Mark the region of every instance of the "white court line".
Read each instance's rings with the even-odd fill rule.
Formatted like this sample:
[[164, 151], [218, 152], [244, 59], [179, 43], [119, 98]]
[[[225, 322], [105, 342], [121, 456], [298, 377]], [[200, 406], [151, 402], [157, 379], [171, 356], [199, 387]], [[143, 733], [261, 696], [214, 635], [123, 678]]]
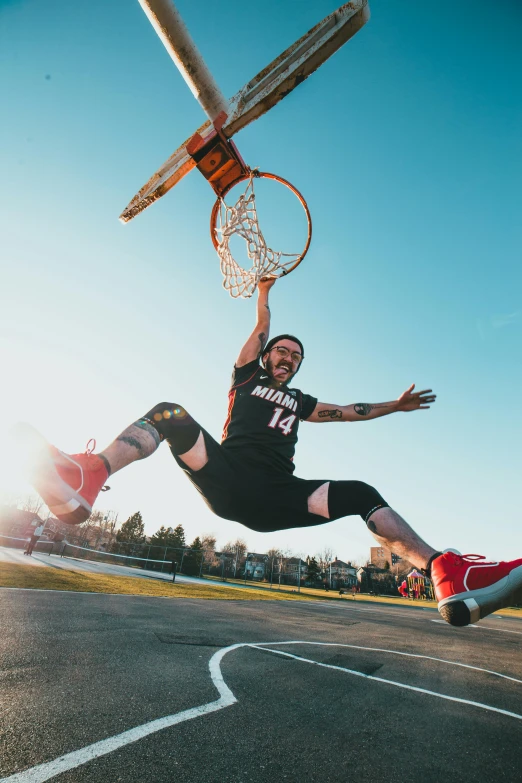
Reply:
[[[347, 610], [358, 612], [364, 612], [372, 614], [382, 614], [406, 617], [416, 620], [429, 620], [435, 623], [441, 624], [449, 628], [454, 629], [455, 627], [443, 620], [433, 619], [426, 615], [417, 615], [413, 616], [409, 611], [405, 613], [396, 611], [391, 607], [382, 609], [366, 609], [350, 606], [332, 605], [328, 602], [321, 602], [321, 606], [327, 606], [332, 609]], [[515, 634], [522, 635], [522, 632], [505, 629], [493, 628], [483, 625], [471, 624], [460, 628], [471, 628]], [[417, 609], [424, 612], [428, 612], [431, 610], [420, 607], [412, 607], [413, 610]], [[316, 604], [305, 604], [308, 606], [316, 606]], [[490, 620], [495, 618], [491, 615]]]
[[[522, 635], [522, 632], [502, 628], [492, 628], [488, 626], [473, 624], [474, 625], [463, 626], [463, 628], [471, 628], [490, 631], [495, 632], [501, 632], [519, 635]], [[448, 627], [448, 623], [443, 620], [436, 620], [434, 619], [430, 622], [439, 623]], [[454, 626], [449, 625], [450, 628], [454, 628]]]
[[[411, 610], [407, 612], [398, 612], [391, 607], [387, 607], [378, 609], [367, 609], [351, 606], [337, 605], [333, 605], [329, 602], [324, 601], [319, 605], [334, 609], [338, 609], [345, 612], [346, 610], [358, 612], [364, 612], [374, 614], [388, 614], [393, 613], [394, 616], [402, 616], [417, 620], [421, 620], [426, 619], [427, 615], [417, 615], [413, 616]], [[414, 607], [413, 610], [425, 612], [436, 611], [434, 607], [433, 610], [418, 607], [420, 608]], [[316, 603], [307, 603], [306, 606], [316, 606]]]
[[155, 720], [66, 754], [46, 763], [41, 764], [5, 778], [0, 779], [0, 783], [42, 783], [62, 773], [80, 766], [94, 759], [112, 752], [156, 732], [191, 719], [220, 710], [237, 702], [235, 697], [224, 681], [220, 668], [221, 659], [230, 651], [246, 645], [242, 644], [236, 644], [220, 650], [213, 655], [209, 663], [210, 674], [212, 681], [221, 696], [218, 700], [187, 710]]
[[[428, 660], [481, 672], [489, 674], [518, 683], [522, 685], [522, 680], [495, 671], [458, 662], [420, 654], [416, 654], [382, 648], [378, 648], [358, 645], [348, 644], [301, 641], [291, 641], [287, 642], [278, 642], [277, 645], [294, 645], [303, 644], [315, 646], [330, 647], [340, 647], [361, 650], [378, 652], [408, 657]], [[250, 646], [259, 649], [263, 649], [263, 645], [268, 643], [260, 643], [256, 645], [252, 643]]]
[[237, 699], [224, 681], [220, 666], [222, 660], [229, 652], [245, 647], [267, 651], [303, 662], [339, 671], [373, 681], [472, 706], [522, 720], [522, 715], [503, 710], [479, 703], [376, 677], [352, 670], [303, 658], [278, 650], [271, 649], [267, 645], [292, 645], [305, 644], [332, 647], [343, 647], [370, 650], [426, 659], [477, 670], [522, 683], [522, 681], [494, 672], [451, 661], [397, 651], [343, 644], [301, 641], [296, 640], [283, 642], [278, 641], [262, 643], [239, 643], [223, 648], [214, 654], [208, 663], [211, 679], [220, 696], [218, 700], [155, 720], [63, 755], [53, 760], [1, 779], [0, 783], [42, 783], [67, 771], [83, 765], [96, 758], [103, 756], [152, 734], [175, 725], [225, 708], [237, 703]]
[[385, 684], [451, 701], [477, 707], [489, 711], [522, 720], [522, 715], [490, 706], [482, 703], [450, 696], [429, 690], [369, 675], [342, 667], [318, 662], [312, 659], [308, 659], [278, 650], [271, 649], [267, 647], [252, 644], [251, 647], [261, 650], [266, 650], [273, 653], [299, 661], [325, 668], [331, 669]]
[[[437, 623], [442, 625], [447, 626], [449, 625], [450, 629], [455, 627], [443, 620], [433, 619], [431, 619], [431, 622]], [[459, 628], [464, 629], [475, 629], [479, 627], [475, 624], [467, 624], [469, 625], [462, 626], [458, 626]], [[493, 630], [497, 630], [495, 629], [490, 629]]]

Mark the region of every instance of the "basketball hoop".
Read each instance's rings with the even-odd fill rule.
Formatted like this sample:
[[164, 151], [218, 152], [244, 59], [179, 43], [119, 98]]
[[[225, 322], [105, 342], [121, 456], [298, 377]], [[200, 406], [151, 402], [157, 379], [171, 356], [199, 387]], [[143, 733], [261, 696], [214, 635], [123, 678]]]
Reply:
[[[221, 270], [224, 278], [223, 287], [235, 298], [240, 297], [247, 298], [251, 297], [261, 278], [270, 276], [279, 278], [293, 271], [301, 262], [309, 249], [312, 233], [311, 217], [306, 201], [300, 192], [286, 180], [276, 175], [254, 169], [232, 183], [225, 189], [215, 203], [211, 213], [210, 228], [212, 241], [220, 259]], [[299, 253], [287, 253], [273, 250], [267, 245], [259, 225], [255, 200], [254, 183], [255, 178], [271, 179], [285, 186], [297, 197], [305, 213], [307, 224], [307, 239], [303, 250]], [[241, 238], [246, 242], [247, 255], [251, 265], [249, 269], [242, 267], [233, 256], [230, 247], [230, 241], [234, 235]], [[247, 180], [246, 189], [233, 206], [226, 205], [224, 198], [232, 187]]]

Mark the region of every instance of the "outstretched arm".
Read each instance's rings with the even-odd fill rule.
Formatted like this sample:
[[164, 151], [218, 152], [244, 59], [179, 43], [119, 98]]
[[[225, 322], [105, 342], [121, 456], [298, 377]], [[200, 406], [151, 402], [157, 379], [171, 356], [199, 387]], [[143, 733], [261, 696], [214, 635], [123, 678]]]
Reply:
[[343, 406], [318, 402], [312, 414], [306, 421], [319, 423], [332, 421], [343, 422], [351, 422], [375, 419], [396, 412], [407, 412], [418, 410], [429, 409], [431, 403], [435, 402], [436, 397], [431, 390], [424, 390], [420, 392], [414, 392], [415, 384], [412, 384], [397, 400], [383, 403], [360, 403]]
[[268, 341], [270, 326], [270, 310], [268, 302], [269, 292], [277, 278], [262, 278], [258, 284], [257, 319], [255, 328], [242, 348], [235, 364], [236, 367], [240, 367], [260, 357], [264, 347]]

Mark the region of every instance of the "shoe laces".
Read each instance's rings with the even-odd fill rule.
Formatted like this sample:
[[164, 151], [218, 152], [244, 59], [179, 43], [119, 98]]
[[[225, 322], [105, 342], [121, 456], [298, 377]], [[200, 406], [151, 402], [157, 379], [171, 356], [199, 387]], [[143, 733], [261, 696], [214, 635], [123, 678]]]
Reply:
[[464, 554], [462, 555], [451, 552], [447, 552], [446, 554], [451, 555], [453, 559], [454, 564], [459, 564], [463, 561], [468, 562], [475, 562], [481, 560], [486, 560], [485, 556], [474, 554]]

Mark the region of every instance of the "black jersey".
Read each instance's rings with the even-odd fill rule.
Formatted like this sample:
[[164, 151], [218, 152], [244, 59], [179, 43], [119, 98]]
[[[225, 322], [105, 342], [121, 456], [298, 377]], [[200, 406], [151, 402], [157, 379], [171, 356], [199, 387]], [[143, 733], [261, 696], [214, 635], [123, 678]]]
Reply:
[[284, 385], [276, 389], [270, 386], [271, 378], [257, 359], [239, 368], [234, 367], [230, 392], [228, 414], [223, 431], [222, 442], [223, 447], [238, 452], [245, 460], [269, 471], [283, 471], [289, 473], [294, 471], [293, 458], [298, 437], [299, 422], [308, 418], [316, 407], [317, 399], [296, 389]]

